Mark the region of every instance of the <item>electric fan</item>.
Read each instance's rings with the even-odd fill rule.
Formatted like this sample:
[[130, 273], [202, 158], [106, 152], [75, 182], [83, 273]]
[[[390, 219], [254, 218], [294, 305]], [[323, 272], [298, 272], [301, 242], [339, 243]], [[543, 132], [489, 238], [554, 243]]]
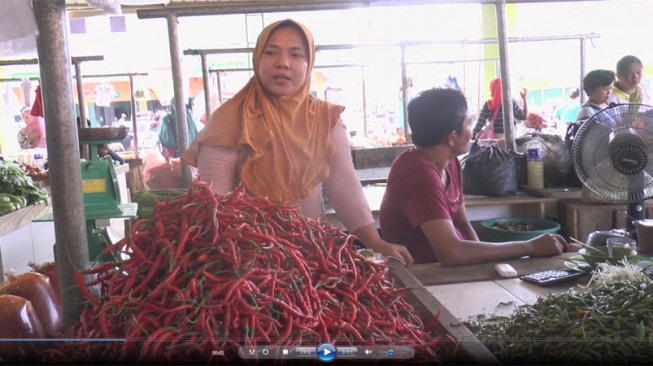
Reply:
[[591, 192], [611, 202], [628, 204], [627, 231], [634, 235], [634, 223], [644, 218], [644, 200], [653, 197], [653, 106], [641, 104], [616, 104], [599, 111], [582, 124], [572, 143], [572, 157], [574, 168], [580, 180]]

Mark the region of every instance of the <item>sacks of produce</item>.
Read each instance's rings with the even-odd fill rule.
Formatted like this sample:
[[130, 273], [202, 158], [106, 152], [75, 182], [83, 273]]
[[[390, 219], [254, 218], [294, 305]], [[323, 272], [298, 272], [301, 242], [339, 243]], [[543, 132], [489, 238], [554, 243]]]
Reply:
[[0, 295], [10, 295], [19, 296], [30, 301], [39, 322], [43, 330], [46, 335], [53, 336], [63, 331], [63, 323], [59, 298], [54, 292], [50, 285], [48, 277], [39, 273], [33, 272], [28, 272], [17, 275], [11, 271], [7, 271], [8, 280], [0, 284]]
[[[34, 310], [30, 301], [20, 296], [8, 295], [0, 295], [0, 319], [2, 323], [0, 327], [0, 337], [6, 341], [0, 341], [0, 359], [3, 363], [10, 364], [29, 364], [34, 362], [37, 358], [41, 342], [22, 341], [22, 339], [44, 338], [44, 332]], [[11, 341], [11, 339], [16, 339], [16, 341]]]
[[61, 298], [60, 286], [59, 279], [58, 270], [57, 266], [55, 262], [46, 262], [39, 264], [29, 261], [28, 265], [32, 268], [33, 272], [39, 273], [48, 277], [50, 285], [52, 288], [54, 294], [60, 302]]
[[167, 160], [158, 152], [152, 152], [146, 156], [144, 163], [144, 168], [143, 172], [144, 182], [147, 188], [154, 190], [158, 190], [178, 188], [182, 187], [181, 170], [180, 159], [178, 158]]
[[[434, 362], [445, 352], [439, 347], [443, 334], [431, 334], [417, 316], [414, 308], [402, 298], [409, 288], [399, 288], [386, 276], [388, 269], [384, 262], [369, 261], [352, 246], [353, 238], [330, 225], [300, 216], [299, 207], [273, 203], [262, 197], [250, 197], [242, 186], [224, 196], [215, 196], [207, 184], [197, 181], [184, 194], [156, 205], [149, 220], [139, 220], [132, 228], [131, 236], [106, 249], [128, 256], [122, 261], [101, 264], [83, 273], [77, 272], [80, 282], [83, 274], [96, 276], [95, 280], [81, 285], [89, 301], [82, 313], [80, 322], [69, 329], [66, 336], [80, 339], [74, 342], [61, 342], [57, 348], [43, 351], [44, 363], [231, 363], [240, 361], [238, 347], [259, 345], [292, 347], [300, 345], [316, 346], [322, 343], [335, 343], [339, 345], [408, 345], [415, 348], [418, 359]], [[94, 342], [86, 338], [125, 338], [125, 342]], [[97, 285], [99, 296], [94, 297], [88, 289]]]

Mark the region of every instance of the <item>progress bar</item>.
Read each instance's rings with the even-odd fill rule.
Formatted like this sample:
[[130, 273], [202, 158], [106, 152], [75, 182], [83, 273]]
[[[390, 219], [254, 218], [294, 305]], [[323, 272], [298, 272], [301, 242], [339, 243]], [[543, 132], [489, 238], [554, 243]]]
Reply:
[[127, 339], [109, 338], [74, 338], [76, 339], [68, 338], [0, 338], [0, 342], [11, 341], [9, 342], [23, 341], [27, 341], [31, 342], [36, 341], [45, 341], [49, 342], [56, 341], [72, 341], [76, 342], [81, 341], [109, 342], [125, 342]]

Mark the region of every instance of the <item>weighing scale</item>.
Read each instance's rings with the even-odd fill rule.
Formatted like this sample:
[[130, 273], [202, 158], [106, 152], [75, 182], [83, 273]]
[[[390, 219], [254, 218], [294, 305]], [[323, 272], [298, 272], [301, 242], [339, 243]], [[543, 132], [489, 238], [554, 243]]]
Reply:
[[[80, 145], [89, 145], [90, 160], [81, 159], [80, 163], [85, 214], [88, 241], [89, 261], [109, 261], [115, 259], [109, 254], [103, 254], [102, 250], [107, 246], [112, 244], [107, 228], [97, 228], [96, 220], [102, 220], [120, 218], [137, 218], [137, 203], [128, 203], [120, 204], [121, 200], [118, 180], [113, 159], [109, 156], [99, 157], [98, 152], [100, 145], [123, 141], [127, 134], [127, 127], [119, 127], [115, 128], [84, 128], [79, 131]], [[38, 217], [35, 221], [50, 221], [54, 219], [51, 208]]]

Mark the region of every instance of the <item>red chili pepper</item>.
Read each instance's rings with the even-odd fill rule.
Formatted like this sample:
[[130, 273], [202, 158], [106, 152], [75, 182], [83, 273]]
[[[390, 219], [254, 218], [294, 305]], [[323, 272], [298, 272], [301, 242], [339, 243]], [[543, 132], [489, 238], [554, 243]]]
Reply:
[[100, 303], [89, 291], [85, 284], [85, 281], [82, 274], [80, 270], [75, 270], [74, 274], [78, 283], [80, 290], [85, 297], [95, 305], [99, 307]]

